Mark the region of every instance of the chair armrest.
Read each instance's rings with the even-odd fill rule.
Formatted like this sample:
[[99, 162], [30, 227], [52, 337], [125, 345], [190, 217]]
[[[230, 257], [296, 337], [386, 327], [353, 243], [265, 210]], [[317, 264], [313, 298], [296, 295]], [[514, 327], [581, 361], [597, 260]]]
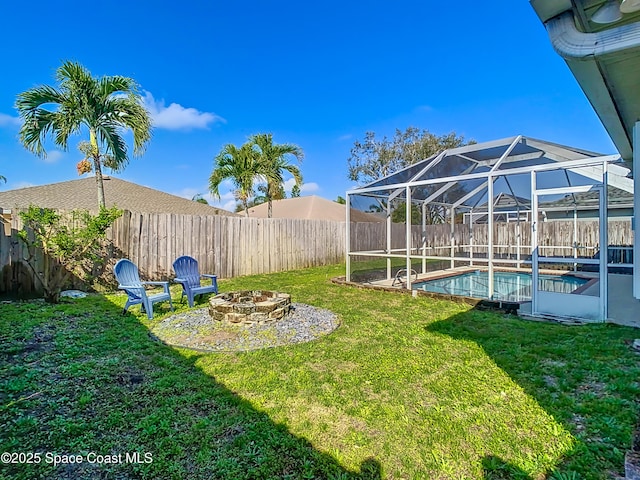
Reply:
[[201, 277], [210, 279], [211, 280], [211, 284], [213, 287], [214, 285], [217, 291], [217, 275], [209, 274], [201, 274]]
[[169, 282], [165, 281], [146, 281], [144, 282], [140, 282], [144, 285], [156, 285], [163, 286], [165, 293], [169, 294]]
[[187, 279], [177, 277], [173, 279], [173, 282], [180, 283], [188, 282], [187, 281]]
[[124, 289], [122, 290], [133, 289], [139, 289], [143, 287], [140, 285], [118, 285], [118, 289]]

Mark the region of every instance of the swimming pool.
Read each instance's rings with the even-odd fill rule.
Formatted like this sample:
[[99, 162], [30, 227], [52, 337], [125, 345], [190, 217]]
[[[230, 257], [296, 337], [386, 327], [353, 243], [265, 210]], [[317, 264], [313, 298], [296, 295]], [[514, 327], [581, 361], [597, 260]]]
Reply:
[[[488, 298], [488, 272], [479, 270], [458, 275], [421, 282], [413, 284], [413, 289], [452, 295], [457, 295], [484, 299]], [[494, 300], [516, 302], [531, 301], [531, 295], [532, 277], [530, 273], [514, 272], [494, 272]], [[539, 290], [560, 293], [571, 293], [590, 280], [569, 275], [545, 275], [539, 274]]]

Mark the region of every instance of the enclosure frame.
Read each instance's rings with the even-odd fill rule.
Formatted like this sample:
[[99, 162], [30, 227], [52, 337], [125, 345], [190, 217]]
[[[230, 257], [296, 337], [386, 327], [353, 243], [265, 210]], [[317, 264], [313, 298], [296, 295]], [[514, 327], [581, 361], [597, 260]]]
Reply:
[[[599, 259], [578, 258], [575, 246], [572, 258], [541, 256], [537, 236], [540, 211], [537, 199], [539, 195], [567, 194], [573, 195], [591, 190], [599, 192], [598, 214], [600, 229], [599, 246], [607, 245], [607, 185], [633, 192], [633, 181], [627, 177], [628, 171], [616, 165], [621, 159], [620, 155], [602, 155], [521, 136], [447, 150], [363, 187], [352, 189], [346, 192], [347, 249], [346, 254], [346, 280], [351, 281], [351, 259], [356, 256], [381, 257], [387, 260], [387, 279], [392, 280], [391, 258], [404, 258], [407, 276], [402, 288], [412, 290], [412, 260], [422, 260], [422, 272], [426, 273], [427, 260], [448, 260], [452, 269], [457, 261], [471, 265], [485, 263], [489, 273], [488, 285], [489, 299], [494, 297], [494, 269], [503, 264], [531, 265], [532, 277], [532, 316], [541, 315], [537, 288], [540, 265], [546, 263], [572, 263], [575, 270], [576, 263], [597, 265], [600, 277], [600, 303], [598, 320], [603, 321], [607, 319], [608, 255], [600, 255]], [[495, 213], [493, 200], [487, 202], [488, 237], [486, 258], [474, 258], [473, 252], [475, 245], [471, 234], [469, 256], [456, 256], [453, 234], [456, 214], [466, 210], [472, 219], [475, 205], [467, 203], [480, 195], [494, 200], [494, 183], [503, 176], [511, 193], [517, 199], [516, 193], [509, 182], [509, 177], [522, 174], [531, 176], [530, 198], [531, 232], [531, 260], [526, 261], [520, 258], [520, 245], [518, 245], [516, 261], [495, 258], [493, 231]], [[350, 213], [354, 196], [370, 196], [386, 200], [386, 249], [372, 251], [355, 251], [351, 249]], [[450, 255], [428, 255], [425, 240], [427, 206], [435, 203], [446, 207], [452, 234]], [[489, 151], [501, 148], [501, 154], [483, 163], [490, 169], [475, 173], [473, 168], [459, 175], [422, 179], [423, 175], [435, 166], [455, 156], [471, 159], [472, 155]], [[398, 197], [405, 201], [406, 244], [403, 253], [391, 249], [391, 202]], [[569, 187], [538, 189], [536, 182], [537, 175], [550, 171], [564, 171]], [[443, 202], [441, 197], [453, 186], [471, 180], [479, 180], [481, 184], [453, 201]], [[412, 205], [419, 205], [421, 211], [422, 245], [412, 245]], [[416, 188], [433, 186], [436, 190], [424, 198], [417, 198], [412, 195]], [[586, 185], [572, 186], [567, 172], [576, 173], [585, 179]], [[394, 182], [394, 178], [407, 173], [409, 168], [418, 169], [408, 180]], [[516, 148], [525, 145], [540, 151], [527, 154], [517, 153]], [[524, 159], [530, 160], [528, 164], [507, 168], [507, 164]], [[520, 205], [517, 205], [517, 222], [520, 227]], [[577, 203], [573, 217], [575, 230], [577, 221]], [[623, 266], [634, 267], [630, 263]], [[471, 221], [470, 230], [475, 224]], [[542, 160], [537, 162], [536, 155]]]

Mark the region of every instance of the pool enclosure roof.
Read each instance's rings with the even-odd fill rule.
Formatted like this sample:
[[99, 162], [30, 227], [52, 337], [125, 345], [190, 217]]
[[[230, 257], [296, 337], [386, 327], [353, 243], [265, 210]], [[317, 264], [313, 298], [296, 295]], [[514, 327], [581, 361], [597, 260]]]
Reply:
[[[407, 187], [410, 187], [410, 198], [413, 203], [439, 204], [462, 210], [470, 210], [480, 207], [487, 199], [487, 185], [500, 179], [502, 192], [516, 199], [530, 196], [529, 177], [531, 171], [552, 172], [557, 178], [552, 181], [554, 187], [589, 185], [603, 178], [602, 168], [603, 160], [610, 162], [620, 161], [620, 155], [606, 155], [522, 136], [509, 138], [455, 148], [444, 151], [364, 186], [347, 192], [350, 196], [375, 198], [382, 201], [401, 200], [406, 198]], [[609, 185], [628, 192], [633, 192], [633, 181], [627, 177], [629, 170], [621, 165], [611, 164], [609, 168]], [[579, 195], [574, 201], [579, 202]]]

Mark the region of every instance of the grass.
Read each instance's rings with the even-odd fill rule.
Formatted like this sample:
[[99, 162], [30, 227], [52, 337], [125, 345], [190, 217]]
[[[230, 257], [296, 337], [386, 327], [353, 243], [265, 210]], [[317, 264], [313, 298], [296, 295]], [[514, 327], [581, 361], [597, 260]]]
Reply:
[[[23, 479], [39, 478], [340, 479], [603, 479], [622, 475], [624, 451], [630, 448], [638, 407], [640, 360], [629, 346], [639, 331], [612, 325], [568, 326], [527, 321], [450, 302], [334, 285], [328, 279], [344, 272], [338, 266], [221, 281], [221, 290], [264, 288], [288, 291], [294, 300], [333, 310], [343, 323], [334, 333], [311, 343], [236, 354], [205, 354], [171, 348], [154, 340], [148, 329], [170, 313], [160, 304], [151, 323], [134, 307], [128, 316], [119, 314], [125, 298], [118, 294], [69, 301], [56, 306], [33, 302], [0, 304], [0, 443], [7, 452], [48, 452], [84, 455], [82, 464], [0, 464], [0, 478]], [[113, 456], [132, 452], [151, 453], [152, 463], [88, 463], [89, 452]]]

